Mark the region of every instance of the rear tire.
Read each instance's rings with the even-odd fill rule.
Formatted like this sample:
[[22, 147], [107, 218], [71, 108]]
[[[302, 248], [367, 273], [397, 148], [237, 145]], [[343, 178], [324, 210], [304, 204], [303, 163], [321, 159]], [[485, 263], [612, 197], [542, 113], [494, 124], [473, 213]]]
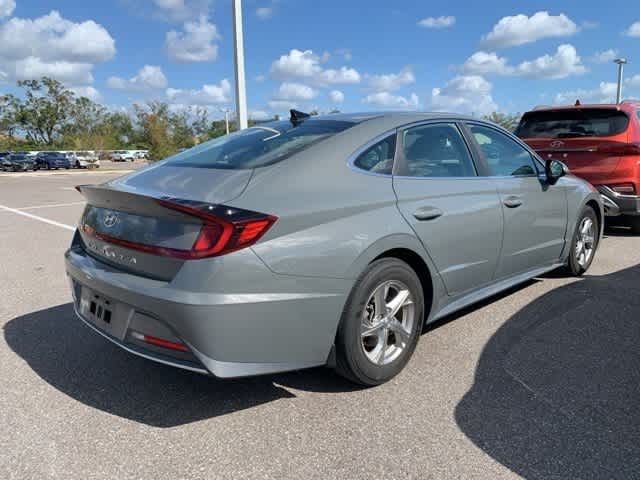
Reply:
[[577, 222], [572, 239], [567, 266], [568, 273], [573, 276], [580, 276], [588, 270], [592, 263], [598, 246], [600, 228], [597, 216], [593, 208], [589, 206], [585, 206]]
[[371, 263], [358, 279], [345, 305], [336, 338], [336, 369], [339, 374], [356, 383], [367, 386], [378, 385], [388, 381], [399, 373], [411, 358], [421, 332], [424, 319], [424, 296], [420, 280], [413, 269], [407, 263], [395, 258], [384, 258]]

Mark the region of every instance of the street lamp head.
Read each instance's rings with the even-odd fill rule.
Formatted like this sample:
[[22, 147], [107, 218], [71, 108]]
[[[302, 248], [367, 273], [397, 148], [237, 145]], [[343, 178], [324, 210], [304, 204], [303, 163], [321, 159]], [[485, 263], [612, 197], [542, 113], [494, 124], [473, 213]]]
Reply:
[[628, 63], [627, 62], [627, 59], [625, 58], [619, 58], [614, 60], [614, 64], [615, 63], [619, 65]]

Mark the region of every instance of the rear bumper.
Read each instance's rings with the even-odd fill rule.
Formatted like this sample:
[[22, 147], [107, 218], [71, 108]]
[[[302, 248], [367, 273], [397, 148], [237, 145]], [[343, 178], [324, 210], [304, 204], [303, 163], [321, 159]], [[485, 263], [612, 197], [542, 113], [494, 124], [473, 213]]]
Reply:
[[640, 197], [632, 195], [622, 195], [613, 191], [613, 190], [606, 186], [596, 186], [601, 195], [606, 216], [613, 216], [628, 215], [635, 216], [640, 215]]
[[[67, 275], [71, 278], [76, 313], [83, 322], [115, 344], [134, 354], [165, 364], [223, 378], [248, 376], [308, 368], [326, 364], [335, 337], [335, 333], [350, 282], [332, 279], [315, 279], [277, 275], [270, 272], [249, 249], [233, 254], [236, 269], [230, 275], [237, 276], [243, 262], [248, 262], [246, 280], [247, 290], [254, 292], [220, 293], [198, 292], [183, 290], [179, 277], [170, 282], [158, 281], [124, 273], [98, 261], [75, 246], [65, 253]], [[97, 322], [83, 316], [79, 296], [83, 288], [110, 301], [127, 321], [126, 330], [120, 335], [115, 335]], [[188, 347], [188, 352], [178, 354], [132, 341], [134, 331], [145, 333], [181, 343]], [[262, 272], [251, 271], [259, 264]]]

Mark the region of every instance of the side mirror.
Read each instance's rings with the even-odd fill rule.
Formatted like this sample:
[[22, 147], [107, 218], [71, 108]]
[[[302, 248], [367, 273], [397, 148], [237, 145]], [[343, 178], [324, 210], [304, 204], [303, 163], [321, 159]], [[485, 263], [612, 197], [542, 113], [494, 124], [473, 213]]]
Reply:
[[545, 172], [548, 183], [553, 185], [557, 182], [559, 178], [569, 173], [568, 167], [561, 161], [552, 159], [548, 159], [545, 163]]

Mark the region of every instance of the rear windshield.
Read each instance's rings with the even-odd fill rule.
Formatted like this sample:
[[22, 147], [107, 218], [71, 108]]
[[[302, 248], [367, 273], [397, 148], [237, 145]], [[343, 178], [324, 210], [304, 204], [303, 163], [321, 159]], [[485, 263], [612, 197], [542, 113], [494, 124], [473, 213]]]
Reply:
[[628, 125], [629, 120], [626, 114], [620, 111], [611, 109], [574, 109], [568, 110], [530, 112], [524, 115], [515, 133], [521, 138], [565, 138], [588, 137], [603, 137], [615, 135], [624, 132]]
[[178, 154], [168, 160], [165, 165], [223, 169], [250, 169], [268, 165], [281, 161], [355, 125], [351, 122], [327, 120], [309, 120], [295, 126], [290, 121], [280, 121], [252, 127], [232, 134], [215, 139]]

